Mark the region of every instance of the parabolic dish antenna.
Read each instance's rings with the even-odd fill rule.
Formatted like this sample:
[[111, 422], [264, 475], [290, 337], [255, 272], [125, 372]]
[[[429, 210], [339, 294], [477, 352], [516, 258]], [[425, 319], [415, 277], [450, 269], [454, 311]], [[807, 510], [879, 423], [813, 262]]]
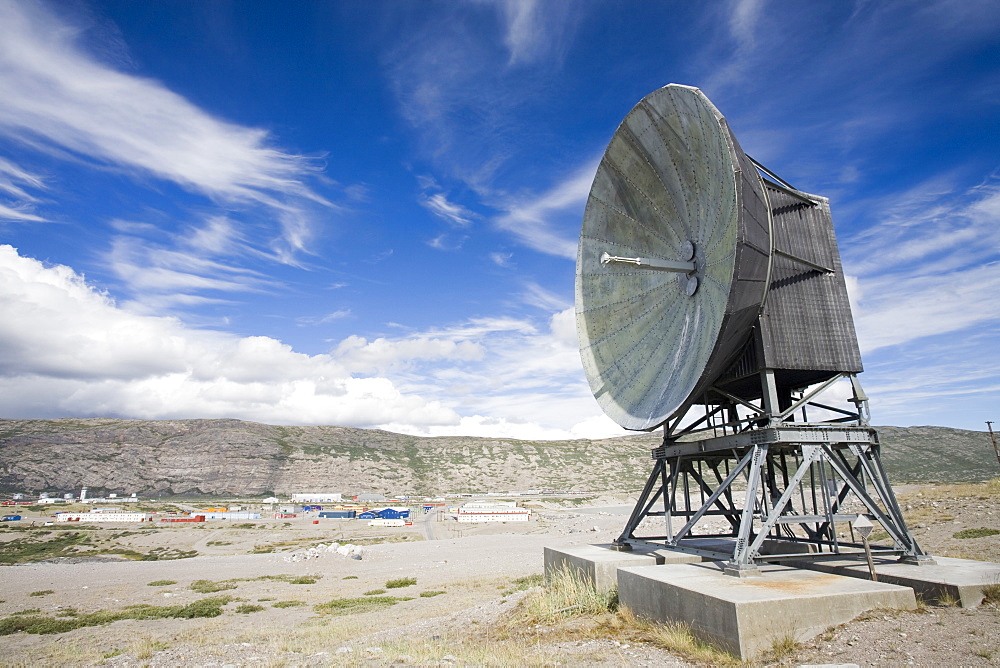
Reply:
[[767, 290], [771, 254], [770, 215], [759, 174], [740, 148], [719, 111], [698, 88], [671, 84], [646, 96], [626, 116], [612, 138], [598, 168], [584, 213], [576, 269], [576, 317], [583, 366], [592, 390], [604, 412], [624, 428], [651, 431], [696, 402], [740, 352], [761, 309]]

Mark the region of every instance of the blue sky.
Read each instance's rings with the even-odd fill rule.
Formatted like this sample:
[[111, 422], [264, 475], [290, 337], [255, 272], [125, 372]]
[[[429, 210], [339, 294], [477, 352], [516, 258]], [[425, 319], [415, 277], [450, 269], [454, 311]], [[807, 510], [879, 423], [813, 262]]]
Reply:
[[866, 369], [862, 377], [876, 424], [932, 424], [978, 429], [999, 414], [1000, 371], [1000, 3], [970, 0], [879, 3], [507, 1], [429, 2], [123, 2], [0, 3], [0, 405], [3, 417], [109, 416], [160, 419], [229, 417], [273, 423], [353, 425], [428, 435], [460, 434], [533, 438], [596, 437], [620, 433], [591, 397], [578, 356], [572, 309], [576, 237], [595, 167], [620, 120], [646, 93], [672, 82], [700, 87], [726, 116], [745, 150], [798, 188], [830, 197]]

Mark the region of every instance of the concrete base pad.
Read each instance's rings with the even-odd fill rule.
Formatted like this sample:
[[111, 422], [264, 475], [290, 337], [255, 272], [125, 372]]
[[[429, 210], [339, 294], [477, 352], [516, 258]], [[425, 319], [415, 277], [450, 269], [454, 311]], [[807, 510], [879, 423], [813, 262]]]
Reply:
[[659, 622], [679, 622], [689, 625], [695, 635], [744, 659], [752, 657], [770, 648], [775, 642], [790, 636], [799, 641], [813, 637], [831, 626], [849, 621], [865, 611], [877, 608], [916, 609], [914, 591], [907, 587], [769, 564], [760, 566], [761, 578], [736, 578], [724, 575], [721, 563], [710, 563], [622, 567], [618, 569], [619, 602], [640, 616]]
[[566, 568], [574, 570], [582, 577], [592, 582], [598, 591], [605, 591], [618, 585], [617, 568], [625, 566], [637, 566], [700, 562], [700, 557], [668, 550], [647, 545], [635, 544], [632, 551], [617, 551], [609, 544], [597, 544], [554, 548], [544, 547], [544, 571], [547, 580], [556, 571]]
[[[1000, 584], [1000, 564], [996, 563], [934, 556], [935, 565], [918, 565], [886, 559], [875, 559], [875, 570], [879, 581], [910, 587], [916, 592], [931, 600], [951, 599], [959, 602], [961, 606], [966, 608], [978, 606], [984, 598], [983, 587], [993, 584]], [[870, 579], [870, 572], [863, 556], [859, 558], [809, 561], [795, 561], [791, 565], [816, 571], [866, 579]]]

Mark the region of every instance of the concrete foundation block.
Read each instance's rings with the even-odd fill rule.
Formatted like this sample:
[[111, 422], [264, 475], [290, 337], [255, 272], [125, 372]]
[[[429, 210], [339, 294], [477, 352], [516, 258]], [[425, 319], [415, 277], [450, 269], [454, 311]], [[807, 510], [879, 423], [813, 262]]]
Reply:
[[799, 642], [811, 638], [832, 626], [849, 621], [865, 611], [878, 608], [916, 609], [914, 590], [907, 587], [769, 564], [760, 565], [761, 577], [737, 578], [722, 574], [723, 565], [715, 561], [696, 564], [624, 567], [618, 569], [619, 603], [642, 617], [659, 622], [679, 622], [689, 625], [696, 636], [743, 659], [749, 659], [772, 647], [775, 642], [790, 636]]
[[615, 551], [610, 544], [598, 544], [554, 548], [544, 547], [544, 572], [547, 580], [558, 570], [566, 568], [576, 571], [581, 577], [590, 581], [598, 591], [605, 591], [618, 585], [617, 568], [624, 566], [636, 566], [664, 564], [700, 562], [700, 557], [642, 545], [634, 545], [632, 551]]
[[[973, 560], [941, 557], [933, 557], [935, 564], [918, 565], [887, 559], [875, 559], [875, 570], [879, 581], [910, 587], [917, 593], [928, 600], [937, 601], [948, 599], [958, 602], [963, 608], [977, 607], [984, 599], [983, 588], [988, 585], [1000, 584], [1000, 564]], [[792, 562], [795, 566], [816, 571], [870, 580], [870, 573], [865, 558], [855, 558], [809, 561], [805, 560]]]

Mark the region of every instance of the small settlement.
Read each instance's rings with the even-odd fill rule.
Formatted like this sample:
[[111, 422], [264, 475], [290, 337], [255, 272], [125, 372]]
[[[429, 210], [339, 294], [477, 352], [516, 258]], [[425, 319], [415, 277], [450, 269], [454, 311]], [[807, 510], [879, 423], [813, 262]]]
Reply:
[[[89, 497], [87, 488], [83, 488], [78, 496], [66, 493], [61, 499], [43, 493], [33, 500], [26, 499], [24, 494], [16, 494], [1, 503], [5, 506], [81, 503], [94, 505], [88, 512], [55, 512], [54, 519], [58, 522], [126, 522], [203, 522], [213, 520], [259, 520], [266, 516], [274, 519], [309, 518], [317, 525], [321, 520], [366, 520], [369, 526], [400, 527], [411, 525], [411, 508], [406, 497], [391, 499], [375, 494], [360, 494], [345, 501], [341, 493], [315, 492], [293, 493], [284, 501], [275, 497], [249, 502], [256, 508], [250, 509], [240, 506], [191, 507], [187, 512], [165, 512], [131, 510], [105, 504], [135, 504], [139, 502], [138, 495], [122, 496], [112, 493], [104, 497]], [[426, 499], [417, 508], [425, 514], [433, 513], [436, 520], [451, 520], [462, 523], [501, 522], [528, 522], [531, 518], [531, 509], [520, 505], [516, 501], [486, 500], [470, 500], [461, 505], [447, 506], [444, 498]], [[22, 516], [8, 515], [3, 521], [19, 521]], [[378, 507], [377, 503], [390, 504]]]

